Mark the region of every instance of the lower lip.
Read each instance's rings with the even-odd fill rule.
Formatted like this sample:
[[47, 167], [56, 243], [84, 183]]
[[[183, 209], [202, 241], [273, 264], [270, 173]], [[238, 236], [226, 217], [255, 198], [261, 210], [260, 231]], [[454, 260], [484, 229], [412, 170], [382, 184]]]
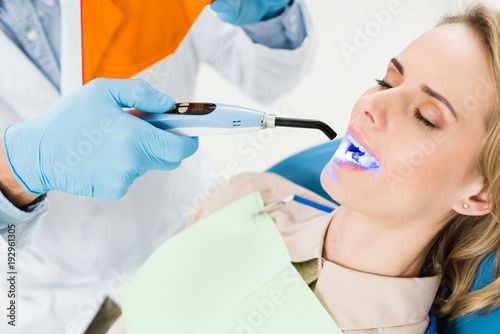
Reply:
[[338, 163], [334, 161], [335, 165], [344, 170], [349, 171], [355, 172], [358, 171], [365, 171], [366, 169], [362, 167], [352, 164], [346, 162]]

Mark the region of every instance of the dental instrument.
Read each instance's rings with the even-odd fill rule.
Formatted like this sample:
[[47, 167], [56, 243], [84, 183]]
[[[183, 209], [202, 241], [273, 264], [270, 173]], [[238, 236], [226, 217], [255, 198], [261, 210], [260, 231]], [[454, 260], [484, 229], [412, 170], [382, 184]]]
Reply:
[[282, 117], [243, 107], [225, 104], [205, 103], [177, 103], [173, 109], [164, 113], [148, 113], [136, 110], [128, 111], [132, 114], [146, 121], [159, 128], [176, 134], [190, 137], [204, 135], [229, 134], [249, 132], [270, 128], [281, 127], [306, 128], [321, 130], [331, 141], [337, 136], [336, 132], [324, 122], [318, 120], [291, 118]]
[[252, 217], [262, 215], [260, 214], [268, 213], [274, 211], [291, 201], [295, 201], [305, 205], [313, 207], [319, 210], [324, 212], [331, 213], [336, 207], [334, 208], [327, 206], [321, 204], [316, 202], [294, 194], [293, 194], [281, 199], [280, 199], [266, 206], [252, 215]]

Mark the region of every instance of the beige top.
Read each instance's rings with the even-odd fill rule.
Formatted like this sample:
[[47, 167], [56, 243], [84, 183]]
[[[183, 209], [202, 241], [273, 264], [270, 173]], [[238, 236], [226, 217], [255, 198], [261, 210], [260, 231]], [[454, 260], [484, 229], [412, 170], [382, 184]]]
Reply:
[[[271, 214], [281, 234], [290, 254], [293, 263], [306, 282], [313, 288], [315, 294], [328, 312], [345, 333], [354, 334], [393, 334], [424, 334], [428, 326], [428, 315], [439, 285], [439, 276], [419, 278], [400, 278], [375, 275], [348, 269], [323, 259], [322, 254], [325, 235], [333, 214], [329, 214], [299, 203], [291, 202]], [[188, 225], [200, 220], [237, 199], [256, 190], [260, 191], [265, 203], [268, 204], [292, 194], [296, 194], [332, 207], [333, 204], [312, 192], [297, 185], [275, 174], [265, 173], [263, 174], [243, 174], [234, 178], [211, 195], [192, 216]]]

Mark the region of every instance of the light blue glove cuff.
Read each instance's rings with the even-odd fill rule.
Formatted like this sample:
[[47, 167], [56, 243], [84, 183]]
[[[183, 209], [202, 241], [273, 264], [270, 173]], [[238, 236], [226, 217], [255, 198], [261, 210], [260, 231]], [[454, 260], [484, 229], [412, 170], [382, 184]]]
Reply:
[[245, 0], [218, 0], [210, 4], [211, 8], [216, 12], [221, 20], [228, 23], [239, 26], [260, 21], [269, 19], [274, 17], [281, 13], [291, 1], [289, 0], [251, 0], [253, 1]]
[[7, 145], [6, 134], [9, 128], [10, 128], [15, 125], [9, 125], [4, 131], [2, 135], [2, 143], [4, 151], [6, 155], [7, 161], [10, 169], [16, 180], [21, 186], [25, 192], [36, 195], [41, 195], [46, 193], [44, 192], [36, 192], [31, 190], [26, 184], [19, 176], [12, 165], [11, 160], [9, 154], [9, 150], [7, 149]]
[[268, 9], [259, 21], [263, 21], [271, 19], [279, 15], [287, 6], [293, 2], [293, 0], [289, 0], [285, 2], [282, 1], [279, 3], [273, 5], [269, 5]]

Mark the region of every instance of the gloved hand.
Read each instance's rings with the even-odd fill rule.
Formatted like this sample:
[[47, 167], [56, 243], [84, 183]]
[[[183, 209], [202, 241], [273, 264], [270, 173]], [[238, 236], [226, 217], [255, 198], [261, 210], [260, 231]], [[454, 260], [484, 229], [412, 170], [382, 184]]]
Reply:
[[175, 102], [173, 98], [154, 89], [143, 80], [96, 79], [61, 100], [44, 114], [34, 119], [8, 127], [4, 132], [3, 143], [10, 168], [19, 183], [26, 192], [37, 195], [56, 190], [72, 194], [111, 200], [122, 198], [134, 180], [150, 170], [171, 170], [179, 166], [181, 161], [195, 153], [198, 147], [198, 139], [179, 136], [158, 129], [144, 121], [123, 111], [121, 107], [133, 107], [144, 111], [160, 113], [173, 109]]
[[279, 14], [291, 1], [289, 0], [217, 0], [210, 5], [213, 10], [218, 13], [219, 18], [223, 21], [236, 25], [243, 25], [269, 19]]

